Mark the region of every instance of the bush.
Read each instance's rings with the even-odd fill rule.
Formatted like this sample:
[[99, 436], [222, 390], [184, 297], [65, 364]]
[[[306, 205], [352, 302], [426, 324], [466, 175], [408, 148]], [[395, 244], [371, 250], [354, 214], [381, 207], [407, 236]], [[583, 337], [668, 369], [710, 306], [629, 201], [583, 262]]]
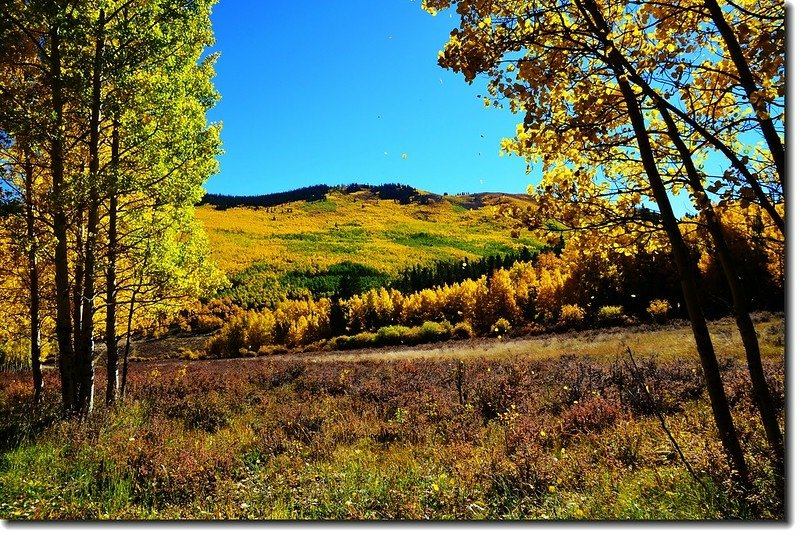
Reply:
[[258, 356], [256, 352], [243, 347], [239, 349], [239, 353], [238, 351], [240, 357], [251, 358]]
[[230, 321], [215, 335], [210, 338], [206, 345], [206, 350], [209, 355], [215, 355], [219, 357], [233, 357], [238, 355], [241, 348], [245, 346], [247, 326], [247, 317], [243, 315], [235, 318]]
[[573, 434], [583, 432], [597, 432], [616, 423], [621, 415], [621, 410], [618, 404], [601, 397], [593, 397], [575, 404], [567, 409], [561, 416], [562, 428], [568, 434]]
[[349, 341], [350, 337], [345, 335], [336, 337], [329, 342], [329, 347], [332, 349], [347, 349], [349, 345]]
[[474, 330], [470, 324], [466, 322], [458, 322], [454, 327], [452, 331], [452, 337], [456, 339], [466, 339], [471, 338], [475, 336]]
[[189, 360], [193, 361], [195, 360], [199, 360], [202, 356], [201, 352], [196, 352], [190, 349], [185, 347], [178, 348], [178, 358], [185, 360]]
[[504, 318], [499, 318], [491, 327], [490, 335], [491, 334], [500, 336], [506, 334], [511, 328], [511, 323]]
[[507, 363], [500, 364], [481, 361], [467, 368], [467, 373], [473, 386], [469, 401], [473, 404], [485, 421], [489, 421], [513, 410], [516, 403], [520, 403], [522, 383], [526, 371], [518, 365]]
[[603, 306], [598, 310], [597, 317], [597, 321], [602, 325], [617, 325], [621, 324], [624, 318], [623, 313], [623, 308], [620, 306]]
[[207, 393], [184, 397], [173, 401], [173, 404], [165, 408], [166, 415], [173, 419], [183, 420], [187, 428], [201, 430], [209, 433], [213, 433], [229, 425], [233, 416], [233, 412], [230, 406], [219, 392], [212, 391]]
[[225, 323], [223, 319], [214, 315], [208, 314], [198, 314], [195, 319], [196, 327], [193, 328], [194, 331], [200, 333], [206, 333], [215, 331], [223, 327]]
[[357, 348], [370, 347], [376, 345], [376, 335], [372, 333], [367, 332], [363, 332], [351, 337], [352, 344], [353, 342], [353, 347]]
[[335, 349], [341, 350], [371, 347], [377, 345], [375, 333], [364, 332], [353, 336], [341, 336], [337, 337], [331, 341], [330, 346]]
[[583, 323], [586, 313], [583, 308], [575, 304], [568, 304], [561, 307], [560, 318], [560, 322], [565, 326], [577, 326]]
[[666, 322], [668, 313], [671, 307], [668, 301], [659, 299], [657, 299], [650, 302], [646, 310], [655, 323], [662, 323]]
[[375, 336], [376, 343], [379, 345], [396, 345], [405, 341], [408, 337], [412, 329], [404, 326], [394, 325], [380, 328], [377, 332]]
[[440, 323], [429, 321], [418, 327], [411, 328], [398, 325], [382, 327], [376, 333], [364, 332], [351, 336], [340, 336], [331, 340], [327, 345], [330, 349], [352, 349], [368, 347], [374, 347], [404, 344], [411, 345], [447, 340], [451, 337], [453, 329], [449, 322]]
[[414, 343], [426, 343], [446, 340], [450, 338], [452, 329], [451, 325], [447, 322], [439, 323], [431, 321], [426, 321], [419, 327], [415, 328], [409, 333], [410, 337], [410, 341], [414, 340]]
[[257, 355], [260, 356], [267, 356], [277, 354], [286, 353], [287, 351], [286, 347], [281, 345], [264, 345], [258, 348]]

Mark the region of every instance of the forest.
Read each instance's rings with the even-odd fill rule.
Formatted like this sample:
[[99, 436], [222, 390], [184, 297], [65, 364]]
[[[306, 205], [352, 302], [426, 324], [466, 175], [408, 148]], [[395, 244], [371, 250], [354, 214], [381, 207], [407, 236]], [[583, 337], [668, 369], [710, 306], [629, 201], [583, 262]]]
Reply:
[[204, 183], [219, 171], [222, 125], [207, 118], [217, 102], [212, 0], [0, 0], [0, 464], [0, 519], [295, 519], [786, 520], [785, 227], [785, 11], [783, 5], [759, 1], [542, 0], [493, 4], [474, 0], [424, 0], [423, 11], [450, 14], [455, 28], [443, 38], [437, 64], [481, 88], [483, 105], [519, 116], [516, 131], [498, 142], [501, 153], [527, 162], [528, 194], [479, 193], [437, 194], [396, 182], [324, 184], [253, 196], [206, 193]]

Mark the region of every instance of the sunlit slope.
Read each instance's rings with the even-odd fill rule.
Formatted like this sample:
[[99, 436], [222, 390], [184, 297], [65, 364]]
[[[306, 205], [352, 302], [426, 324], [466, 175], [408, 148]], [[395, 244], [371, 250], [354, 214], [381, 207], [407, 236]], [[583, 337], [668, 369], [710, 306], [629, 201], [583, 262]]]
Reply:
[[213, 257], [224, 270], [230, 273], [238, 271], [257, 261], [268, 263], [278, 272], [321, 269], [345, 261], [357, 262], [393, 275], [414, 264], [506, 253], [521, 246], [536, 247], [537, 243], [526, 229], [512, 232], [512, 222], [497, 215], [503, 205], [531, 203], [525, 196], [489, 194], [435, 198], [427, 204], [399, 204], [392, 200], [379, 199], [366, 192], [349, 193], [330, 192], [323, 201], [288, 203], [271, 208], [235, 208], [219, 210], [209, 205], [198, 206], [195, 210], [209, 237]]

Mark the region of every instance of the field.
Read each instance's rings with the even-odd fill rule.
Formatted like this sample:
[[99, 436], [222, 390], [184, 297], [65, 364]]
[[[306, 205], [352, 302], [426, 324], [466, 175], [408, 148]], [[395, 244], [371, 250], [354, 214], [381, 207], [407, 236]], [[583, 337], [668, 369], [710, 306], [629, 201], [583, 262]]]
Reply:
[[298, 201], [271, 208], [234, 208], [219, 210], [209, 205], [197, 206], [196, 214], [206, 230], [212, 247], [212, 258], [228, 273], [240, 271], [255, 262], [263, 262], [277, 274], [300, 270], [318, 271], [340, 262], [355, 261], [391, 275], [416, 263], [428, 264], [435, 260], [455, 260], [507, 253], [524, 245], [535, 247], [537, 243], [526, 230], [519, 230], [519, 238], [512, 238], [511, 224], [496, 216], [504, 205], [530, 206], [530, 201], [521, 196], [490, 194], [436, 198], [427, 204], [399, 204], [392, 200], [380, 199], [366, 191], [352, 193], [330, 192], [325, 200], [310, 202]]
[[[731, 473], [716, 430], [691, 330], [679, 310], [643, 308], [667, 290], [668, 281], [637, 256], [627, 264], [636, 286], [613, 289], [599, 272], [568, 253], [543, 253], [511, 266], [514, 256], [486, 258], [540, 246], [525, 229], [513, 228], [501, 214], [508, 206], [526, 207], [526, 197], [489, 194], [436, 197], [425, 203], [400, 204], [362, 191], [331, 191], [323, 200], [290, 202], [262, 208], [197, 206], [196, 213], [209, 235], [212, 254], [240, 291], [187, 309], [159, 335], [136, 336], [126, 399], [112, 407], [102, 405], [105, 376], [102, 351], [96, 373], [96, 408], [84, 421], [61, 419], [59, 377], [49, 358], [44, 403], [32, 406], [29, 373], [0, 373], [0, 519], [517, 519], [582, 520], [661, 519], [781, 519], [785, 516], [781, 466], [774, 466], [751, 395], [744, 350], [733, 318], [710, 322], [711, 335], [751, 474], [752, 488], [741, 489]], [[784, 321], [781, 313], [754, 313], [768, 382], [778, 405], [784, 407]], [[447, 266], [486, 269], [483, 276], [447, 285], [435, 281], [416, 293], [382, 288], [416, 263], [429, 266], [436, 261], [448, 262], [430, 278], [448, 277]], [[355, 275], [373, 285], [352, 295], [339, 293]], [[603, 298], [592, 304], [586, 285], [604, 289]], [[587, 311], [571, 302], [583, 291]], [[308, 293], [288, 298], [299, 287]]]
[[[98, 408], [85, 423], [57, 419], [58, 380], [54, 370], [47, 371], [47, 403], [31, 413], [27, 374], [0, 375], [0, 518], [47, 518], [498, 519], [674, 519], [781, 518], [769, 464], [756, 464], [755, 489], [745, 496], [734, 491], [716, 435], [687, 325], [670, 325], [573, 332], [507, 340], [487, 339], [382, 351], [317, 353], [203, 362], [157, 361], [133, 364], [128, 401], [113, 409]], [[766, 449], [749, 396], [747, 373], [732, 320], [711, 323], [736, 421], [742, 430], [748, 457], [766, 458]], [[757, 324], [771, 387], [783, 401], [783, 317], [760, 314]], [[697, 477], [690, 475], [681, 454]], [[665, 429], [681, 448], [677, 451]]]
[[781, 2], [598, 2], [489, 2], [482, 0], [315, 4], [313, 13], [298, 12], [299, 3], [156, 0], [81, 2], [61, 14], [53, 2], [3, 1], [0, 24], [0, 520], [124, 520], [697, 520], [787, 523], [788, 366], [786, 355], [786, 10]]

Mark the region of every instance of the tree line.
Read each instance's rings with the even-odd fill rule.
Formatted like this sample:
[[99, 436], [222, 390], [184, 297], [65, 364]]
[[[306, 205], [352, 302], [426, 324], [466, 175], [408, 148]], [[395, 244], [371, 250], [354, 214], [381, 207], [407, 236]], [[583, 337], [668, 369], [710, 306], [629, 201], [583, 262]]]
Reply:
[[450, 261], [438, 260], [429, 266], [417, 264], [401, 271], [399, 275], [392, 280], [390, 286], [405, 294], [437, 286], [456, 283], [468, 279], [477, 279], [484, 275], [489, 276], [495, 271], [502, 268], [508, 269], [516, 262], [529, 262], [535, 260], [539, 253], [550, 251], [560, 252], [560, 247], [552, 247], [546, 246], [541, 250], [532, 250], [525, 245], [518, 250], [502, 255], [498, 254], [480, 257], [474, 260], [465, 257], [463, 260]]
[[[535, 262], [539, 255], [553, 252], [558, 258], [566, 251], [572, 272], [580, 273], [582, 285], [575, 285], [575, 302], [591, 309], [600, 306], [622, 306], [628, 314], [644, 315], [652, 300], [661, 299], [676, 304], [682, 301], [682, 291], [669, 256], [669, 243], [655, 239], [646, 247], [626, 247], [604, 252], [600, 258], [596, 242], [582, 240], [564, 231], [552, 239], [553, 243], [535, 249], [524, 246], [508, 253], [463, 260], [437, 260], [428, 265], [416, 264], [393, 276], [357, 263], [344, 262], [319, 270], [296, 270], [277, 276], [266, 263], [255, 263], [230, 277], [230, 286], [220, 289], [215, 297], [230, 300], [237, 305], [250, 309], [277, 308], [282, 301], [329, 298], [334, 304], [339, 300], [383, 288], [406, 294], [490, 276], [499, 269], [509, 269], [517, 262]], [[740, 275], [751, 284], [746, 287], [747, 298], [754, 310], [783, 310], [784, 290], [783, 246], [763, 223], [764, 212], [753, 206], [744, 209], [738, 206], [728, 206], [719, 216], [732, 253], [740, 267]], [[700, 297], [705, 311], [711, 319], [732, 314], [732, 298], [721, 267], [709, 251], [710, 239], [707, 232], [697, 224], [697, 215], [681, 219], [691, 257], [698, 266], [700, 280], [704, 290]], [[673, 308], [673, 317], [687, 318], [686, 308]], [[576, 243], [587, 249], [581, 260], [575, 258]], [[658, 214], [643, 208], [640, 213], [649, 218]]]
[[[15, 206], [0, 219], [1, 287], [9, 299], [2, 314], [28, 333], [35, 398], [41, 400], [43, 386], [41, 369], [42, 345], [53, 345], [58, 358], [64, 416], [84, 416], [94, 408], [96, 341], [101, 334], [106, 346], [107, 389], [104, 400], [112, 404], [124, 390], [131, 331], [139, 318], [163, 314], [181, 300], [208, 290], [220, 278], [209, 263], [206, 241], [193, 216], [193, 206], [201, 199], [203, 182], [216, 171], [220, 126], [207, 123], [206, 112], [219, 98], [211, 82], [216, 55], [204, 52], [214, 42], [209, 18], [212, 1], [152, 0], [81, 1], [77, 2], [2, 0], [0, 7], [0, 184], [9, 204]], [[120, 355], [123, 359], [120, 385]]]
[[[384, 343], [400, 343], [400, 338], [389, 336], [387, 329], [412, 335], [409, 330], [433, 321], [439, 325], [430, 329], [470, 336], [496, 335], [497, 331], [538, 332], [555, 329], [616, 325], [625, 323], [688, 317], [682, 302], [681, 283], [672, 266], [666, 238], [661, 236], [660, 250], [656, 253], [643, 246], [636, 249], [612, 250], [597, 249], [577, 237], [568, 240], [557, 251], [543, 250], [522, 261], [511, 254], [505, 257], [509, 265], [491, 259], [474, 261], [475, 265], [496, 266], [487, 273], [407, 291], [388, 285], [371, 287], [358, 292], [281, 300], [272, 306], [245, 309], [223, 299], [213, 299], [199, 310], [183, 314], [189, 328], [220, 328], [209, 345], [209, 354], [234, 358], [243, 352], [268, 354], [274, 351], [312, 346], [328, 341], [332, 348], [352, 348], [376, 343], [375, 335]], [[751, 289], [752, 301], [781, 310], [780, 303], [763, 300], [765, 295], [782, 295], [782, 253], [762, 249], [754, 238], [760, 232], [753, 208], [746, 211], [730, 209], [722, 218], [728, 237], [735, 246], [736, 258], [752, 264], [749, 277], [758, 286]], [[710, 308], [718, 302], [726, 302], [725, 313], [730, 313], [731, 301], [719, 279], [718, 267], [707, 254], [710, 238], [701, 233], [687, 233], [685, 238], [698, 264], [700, 279], [707, 291], [702, 303]], [[348, 275], [359, 271], [357, 266], [337, 266], [331, 273], [346, 267]]]
[[384, 200], [394, 200], [403, 205], [412, 203], [427, 204], [431, 196], [405, 184], [389, 183], [374, 185], [358, 183], [352, 183], [347, 185], [331, 186], [322, 184], [298, 188], [283, 192], [259, 195], [230, 195], [206, 193], [202, 198], [199, 204], [206, 204], [211, 205], [220, 210], [238, 207], [255, 207], [272, 208], [283, 204], [300, 201], [313, 202], [324, 200], [326, 195], [331, 192], [338, 192], [348, 194], [360, 192], [369, 192]]
[[[430, 265], [417, 264], [403, 270], [397, 275], [393, 276], [362, 264], [347, 261], [332, 265], [320, 270], [295, 270], [277, 276], [269, 264], [257, 262], [237, 273], [229, 276], [230, 285], [217, 291], [216, 297], [230, 299], [237, 305], [252, 309], [273, 308], [287, 300], [330, 298], [334, 300], [345, 299], [372, 289], [393, 288], [403, 293], [409, 293], [446, 284], [451, 284], [471, 278], [476, 279], [484, 275], [489, 276], [498, 269], [509, 268], [517, 261], [534, 261], [539, 251], [524, 247], [516, 251], [473, 259], [453, 260], [438, 260]], [[558, 247], [545, 247], [543, 252], [552, 250], [559, 251]]]

